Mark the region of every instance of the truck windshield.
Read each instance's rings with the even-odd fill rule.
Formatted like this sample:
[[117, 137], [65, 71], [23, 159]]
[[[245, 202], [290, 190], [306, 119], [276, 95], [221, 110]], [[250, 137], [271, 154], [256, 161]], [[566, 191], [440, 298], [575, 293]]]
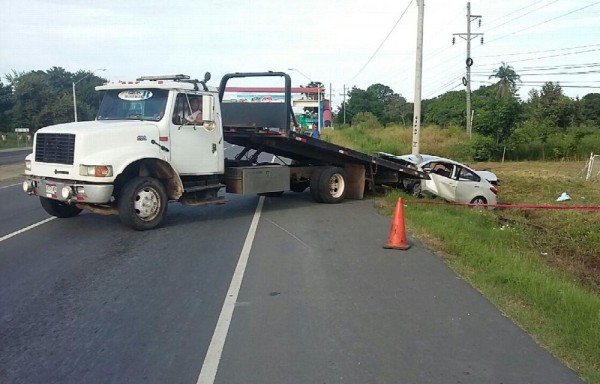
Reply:
[[168, 90], [158, 89], [131, 89], [127, 90], [110, 90], [106, 92], [99, 108], [97, 120], [142, 120], [157, 121], [161, 120], [165, 113], [165, 108], [168, 94]]

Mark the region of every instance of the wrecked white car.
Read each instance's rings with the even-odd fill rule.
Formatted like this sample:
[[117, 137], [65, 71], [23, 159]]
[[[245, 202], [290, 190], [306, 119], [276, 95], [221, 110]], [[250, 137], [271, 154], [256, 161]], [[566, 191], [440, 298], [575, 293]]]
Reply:
[[476, 171], [465, 165], [449, 159], [430, 155], [420, 155], [420, 159], [413, 155], [407, 155], [397, 156], [381, 152], [378, 155], [389, 160], [410, 163], [430, 176], [430, 180], [419, 180], [407, 179], [403, 180], [403, 186], [407, 192], [419, 197], [425, 194], [437, 196], [449, 202], [480, 204], [497, 204], [497, 193], [498, 177], [492, 172], [487, 170], [483, 171]]

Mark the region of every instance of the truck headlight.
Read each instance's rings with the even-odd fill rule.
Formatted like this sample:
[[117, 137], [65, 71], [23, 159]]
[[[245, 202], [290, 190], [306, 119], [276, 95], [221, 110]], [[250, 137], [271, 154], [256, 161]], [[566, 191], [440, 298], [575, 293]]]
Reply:
[[31, 160], [25, 160], [25, 170], [30, 171], [31, 171]]
[[112, 166], [108, 165], [80, 165], [80, 175], [83, 176], [105, 177], [109, 177], [113, 175]]

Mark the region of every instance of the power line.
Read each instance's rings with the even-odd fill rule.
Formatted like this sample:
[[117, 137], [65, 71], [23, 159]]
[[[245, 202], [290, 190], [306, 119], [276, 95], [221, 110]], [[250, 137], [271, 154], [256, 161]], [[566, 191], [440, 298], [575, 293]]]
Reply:
[[511, 15], [520, 11], [524, 9], [528, 8], [546, 0], [540, 0], [532, 4], [530, 4], [504, 15], [494, 19], [493, 19], [487, 23], [489, 24], [493, 24], [495, 21], [500, 20]]
[[[573, 55], [584, 53], [592, 52], [600, 50], [600, 48], [596, 48], [598, 49], [593, 49], [578, 51], [560, 54], [545, 56], [531, 58], [515, 60], [512, 60], [511, 63], [529, 61], [534, 60], [538, 60], [548, 58], [559, 57]], [[503, 64], [501, 63], [496, 63], [499, 64]]]
[[413, 1], [414, 0], [410, 0], [408, 4], [394, 25], [375, 51], [363, 66], [356, 74], [353, 78], [346, 82], [346, 84], [350, 84], [355, 78], [359, 76], [362, 72], [372, 60], [382, 47], [383, 45], [387, 40], [391, 34], [395, 29], [409, 8]]
[[600, 3], [600, 1], [597, 1], [593, 3], [583, 7], [578, 8], [574, 10], [547, 20], [522, 29], [505, 35], [499, 37], [495, 39], [488, 41], [491, 42], [496, 41], [509, 36], [519, 33], [524, 31], [544, 24], [557, 19], [585, 9]]
[[[565, 69], [575, 69], [592, 68], [600, 66], [600, 63], [592, 63], [588, 64], [572, 64], [553, 66], [524, 67], [520, 68], [514, 68], [520, 74], [535, 71], [545, 71]], [[497, 68], [487, 67], [483, 67], [477, 71], [473, 71], [473, 73], [481, 74], [489, 72], [490, 70], [494, 70]]]
[[590, 45], [586, 45], [571, 47], [546, 50], [533, 51], [514, 53], [499, 54], [491, 55], [482, 55], [478, 56], [479, 58], [496, 57], [506, 56], [525, 55], [539, 53], [552, 52], [557, 51], [570, 50], [582, 48], [586, 48], [591, 47], [600, 46], [600, 44], [592, 44]]
[[536, 11], [558, 2], [560, 0], [555, 0], [551, 2], [525, 13], [517, 17], [511, 19], [499, 25], [486, 30], [486, 32], [496, 29], [516, 20], [517, 20], [530, 14]]
[[541, 76], [562, 75], [578, 75], [594, 73], [600, 73], [600, 70], [593, 70], [589, 71], [569, 72], [544, 73], [528, 73], [520, 75], [521, 76]]

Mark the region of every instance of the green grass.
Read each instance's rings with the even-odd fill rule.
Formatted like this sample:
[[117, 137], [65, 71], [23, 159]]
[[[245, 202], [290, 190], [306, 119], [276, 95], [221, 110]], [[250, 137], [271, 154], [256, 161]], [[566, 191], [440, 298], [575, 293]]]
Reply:
[[[578, 278], [573, 274], [555, 269], [545, 263], [529, 242], [528, 227], [519, 225], [507, 226], [498, 222], [495, 212], [473, 210], [460, 207], [411, 204], [411, 198], [402, 193], [405, 203], [404, 213], [408, 230], [429, 247], [440, 253], [454, 270], [479, 290], [500, 309], [519, 324], [538, 341], [590, 383], [600, 383], [600, 297], [594, 292], [581, 286]], [[396, 191], [386, 194], [379, 203], [390, 215], [400, 193]]]
[[[515, 209], [477, 210], [441, 205], [410, 204], [412, 198], [393, 189], [385, 195], [376, 198], [376, 202], [390, 217], [399, 195], [406, 200], [404, 212], [408, 230], [421, 242], [444, 258], [450, 266], [525, 330], [537, 341], [579, 374], [589, 383], [600, 384], [600, 211], [563, 211]], [[491, 168], [501, 179], [498, 198], [500, 203], [548, 205], [559, 204], [554, 201], [563, 192], [568, 192], [573, 200], [560, 204], [600, 206], [600, 182], [585, 182], [581, 173], [586, 162], [508, 162], [500, 163], [470, 164], [477, 168]], [[340, 130], [326, 134], [327, 140], [368, 153], [380, 151], [401, 154], [411, 153], [412, 131], [398, 126], [384, 129], [354, 129]], [[469, 163], [465, 158], [468, 153], [468, 138], [459, 130], [442, 130], [436, 127], [423, 127], [421, 138], [421, 152], [443, 156]]]
[[6, 141], [0, 140], [0, 150], [7, 149], [18, 148], [22, 148], [33, 145], [30, 140], [28, 143], [27, 139], [26, 134], [20, 134], [21, 139], [19, 141], [15, 132], [4, 132], [0, 131], [0, 135], [5, 135]]

